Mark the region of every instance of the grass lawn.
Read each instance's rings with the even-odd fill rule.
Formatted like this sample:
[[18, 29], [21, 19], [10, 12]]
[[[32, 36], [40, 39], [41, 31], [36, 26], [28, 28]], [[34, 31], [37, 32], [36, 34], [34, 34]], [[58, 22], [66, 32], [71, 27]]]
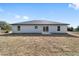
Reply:
[[34, 35], [30, 34], [32, 35], [22, 34], [8, 34], [10, 35], [6, 34], [0, 34], [0, 55], [2, 55], [6, 56], [4, 55], [9, 56], [7, 55], [12, 56], [55, 56], [53, 55], [58, 56], [63, 56], [63, 55], [68, 56], [72, 56], [75, 55], [73, 56], [78, 55], [79, 57], [79, 37], [75, 36], [73, 36], [65, 34], [57, 34], [46, 36], [48, 35]]

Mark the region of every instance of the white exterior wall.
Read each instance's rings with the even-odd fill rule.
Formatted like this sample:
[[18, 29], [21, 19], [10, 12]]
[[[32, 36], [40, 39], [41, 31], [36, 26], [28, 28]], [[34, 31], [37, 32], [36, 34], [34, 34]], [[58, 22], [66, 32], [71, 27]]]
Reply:
[[[42, 33], [43, 31], [43, 26], [48, 26], [49, 28], [49, 33], [66, 33], [67, 31], [67, 25], [12, 25], [12, 32], [15, 33]], [[17, 30], [17, 26], [20, 26], [21, 27], [20, 31]], [[57, 26], [60, 26], [60, 31], [57, 31]], [[35, 29], [35, 26], [38, 26], [38, 29]]]
[[20, 27], [21, 28], [19, 32], [17, 29], [17, 27], [18, 25], [13, 25], [12, 28], [12, 32], [15, 33], [41, 33], [42, 29], [41, 31], [41, 26], [38, 26], [38, 29], [35, 29], [35, 26], [29, 25], [19, 25]]
[[[49, 30], [50, 34], [51, 32], [54, 33], [66, 33], [67, 31], [67, 25], [55, 25], [51, 26], [48, 27], [50, 27]], [[57, 26], [60, 26], [60, 31], [57, 31]]]

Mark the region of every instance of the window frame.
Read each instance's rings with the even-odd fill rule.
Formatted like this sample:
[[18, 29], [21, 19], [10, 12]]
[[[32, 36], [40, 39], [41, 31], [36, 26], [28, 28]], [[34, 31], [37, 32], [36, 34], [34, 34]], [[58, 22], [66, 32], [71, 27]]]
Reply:
[[38, 29], [38, 26], [35, 26], [35, 29]]
[[21, 26], [19, 24], [17, 27], [18, 32], [19, 31], [21, 30]]
[[58, 26], [57, 27], [57, 31], [58, 31], [62, 30], [60, 28], [62, 27]]

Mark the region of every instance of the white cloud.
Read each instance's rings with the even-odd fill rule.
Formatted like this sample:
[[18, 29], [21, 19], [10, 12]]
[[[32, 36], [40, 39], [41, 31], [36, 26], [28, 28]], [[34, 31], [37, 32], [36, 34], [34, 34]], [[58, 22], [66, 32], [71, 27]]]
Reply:
[[16, 19], [20, 19], [25, 20], [30, 18], [28, 16], [16, 15], [15, 16]]
[[16, 15], [16, 16], [14, 17], [18, 19], [22, 17], [20, 15]]
[[73, 3], [69, 4], [69, 7], [74, 8], [76, 10], [78, 10], [79, 8], [79, 3]]
[[3, 12], [4, 11], [1, 7], [0, 10], [0, 12]]
[[29, 17], [28, 16], [24, 16], [21, 18], [25, 19], [29, 19]]

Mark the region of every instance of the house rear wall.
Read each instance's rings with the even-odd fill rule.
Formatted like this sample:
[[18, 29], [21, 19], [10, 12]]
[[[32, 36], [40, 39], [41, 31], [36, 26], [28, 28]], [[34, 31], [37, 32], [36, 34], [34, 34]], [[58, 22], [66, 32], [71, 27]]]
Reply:
[[[49, 28], [49, 33], [66, 33], [67, 31], [67, 25], [12, 25], [12, 32], [15, 33], [42, 33], [43, 31], [43, 26], [48, 26]], [[20, 26], [21, 27], [20, 31], [17, 30], [17, 26]], [[60, 26], [60, 31], [57, 31], [57, 26]], [[35, 26], [38, 26], [38, 29], [35, 29]]]

